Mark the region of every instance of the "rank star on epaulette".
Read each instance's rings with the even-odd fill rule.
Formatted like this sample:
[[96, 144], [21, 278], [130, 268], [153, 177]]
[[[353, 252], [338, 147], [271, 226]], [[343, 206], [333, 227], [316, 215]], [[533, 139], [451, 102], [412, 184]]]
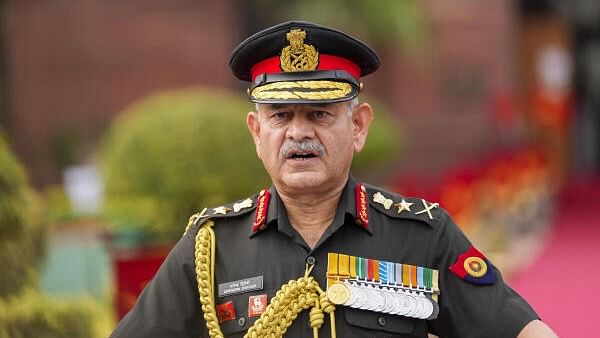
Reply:
[[231, 209], [224, 206], [219, 206], [221, 207], [213, 208], [213, 213], [216, 214], [221, 214], [225, 215], [227, 212], [231, 211]]
[[409, 203], [403, 198], [401, 202], [394, 204], [397, 208], [398, 206], [398, 213], [402, 213], [404, 211], [410, 212], [411, 211], [410, 208], [414, 203]]

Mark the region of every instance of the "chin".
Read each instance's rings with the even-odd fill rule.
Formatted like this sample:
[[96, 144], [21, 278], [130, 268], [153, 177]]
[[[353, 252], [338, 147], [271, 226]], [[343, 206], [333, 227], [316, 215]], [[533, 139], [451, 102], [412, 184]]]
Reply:
[[326, 176], [322, 173], [314, 172], [300, 172], [294, 173], [286, 174], [282, 176], [281, 181], [288, 189], [300, 190], [321, 188], [325, 187], [328, 180]]

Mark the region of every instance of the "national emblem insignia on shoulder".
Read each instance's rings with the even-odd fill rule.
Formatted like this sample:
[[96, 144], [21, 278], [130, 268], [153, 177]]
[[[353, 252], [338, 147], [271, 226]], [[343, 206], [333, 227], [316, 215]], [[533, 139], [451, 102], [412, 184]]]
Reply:
[[434, 222], [439, 219], [441, 210], [439, 204], [426, 201], [425, 199], [409, 197], [403, 197], [398, 195], [380, 191], [370, 186], [367, 190], [371, 205], [377, 210], [388, 216], [395, 218], [400, 218], [411, 219], [421, 221], [433, 226]]

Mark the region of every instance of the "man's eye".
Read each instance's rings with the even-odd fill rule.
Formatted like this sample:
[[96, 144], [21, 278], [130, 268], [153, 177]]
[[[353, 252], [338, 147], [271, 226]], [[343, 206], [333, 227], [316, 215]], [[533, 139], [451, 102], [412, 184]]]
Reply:
[[279, 119], [284, 119], [288, 117], [289, 115], [289, 113], [285, 112], [277, 112], [272, 114], [272, 118]]
[[313, 111], [312, 114], [313, 117], [316, 118], [323, 118], [329, 115], [329, 113], [325, 111]]

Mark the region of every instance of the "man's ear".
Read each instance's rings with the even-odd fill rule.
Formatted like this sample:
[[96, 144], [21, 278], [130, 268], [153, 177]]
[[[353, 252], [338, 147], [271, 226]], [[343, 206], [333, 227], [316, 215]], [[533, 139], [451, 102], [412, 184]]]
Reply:
[[249, 111], [247, 115], [247, 119], [246, 120], [248, 129], [253, 139], [258, 157], [260, 158], [260, 136], [259, 138], [260, 132], [260, 124], [259, 119], [258, 112]]
[[366, 139], [368, 134], [368, 130], [373, 118], [373, 110], [371, 106], [367, 103], [361, 103], [353, 110], [352, 117], [353, 130], [354, 152], [357, 153], [361, 151], [366, 143]]

